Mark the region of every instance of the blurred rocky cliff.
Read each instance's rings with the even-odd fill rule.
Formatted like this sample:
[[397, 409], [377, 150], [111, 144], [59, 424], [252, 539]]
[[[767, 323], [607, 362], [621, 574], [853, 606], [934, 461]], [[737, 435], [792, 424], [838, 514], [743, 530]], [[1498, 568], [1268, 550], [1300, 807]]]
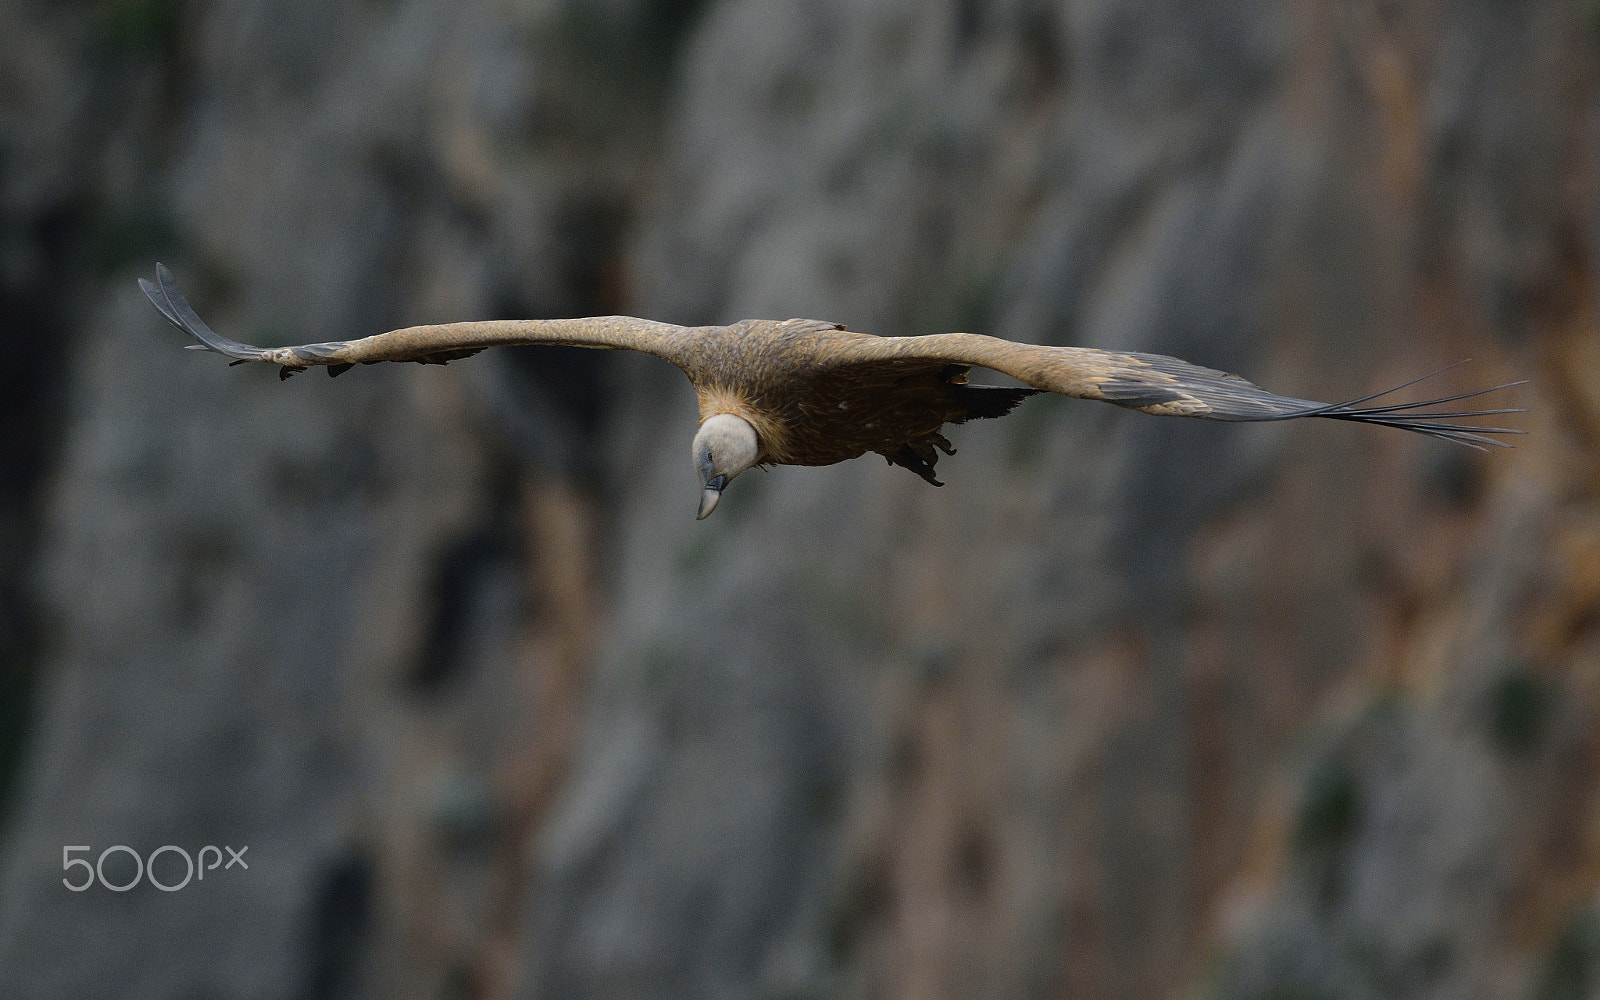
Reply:
[[[0, 7], [0, 468], [0, 995], [38, 997], [1600, 997], [1600, 8], [1592, 0], [1379, 2], [581, 0], [15, 1]], [[1525, 376], [1517, 449], [1485, 456], [1373, 427], [1186, 423], [1051, 397], [958, 433], [942, 491], [875, 460], [744, 476], [708, 522], [693, 521], [692, 396], [679, 374], [651, 358], [509, 349], [443, 368], [387, 366], [290, 380], [183, 350], [134, 285], [162, 259], [217, 328], [256, 343], [338, 339], [422, 321], [624, 312], [687, 324], [806, 315], [885, 335], [952, 331], [1176, 354], [1305, 398], [1350, 398], [1471, 356], [1433, 384], [1440, 394]], [[249, 869], [218, 870], [176, 892], [63, 888], [62, 847], [248, 846]]]

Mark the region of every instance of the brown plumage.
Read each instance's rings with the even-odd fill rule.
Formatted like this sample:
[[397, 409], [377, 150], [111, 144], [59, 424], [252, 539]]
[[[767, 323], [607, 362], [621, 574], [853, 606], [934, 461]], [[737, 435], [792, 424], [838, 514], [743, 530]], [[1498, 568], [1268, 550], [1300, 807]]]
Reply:
[[[1026, 397], [1042, 391], [1108, 402], [1158, 415], [1233, 421], [1270, 421], [1314, 416], [1395, 426], [1477, 448], [1504, 444], [1489, 436], [1522, 432], [1460, 423], [1465, 418], [1519, 412], [1515, 409], [1423, 410], [1521, 383], [1513, 383], [1434, 400], [1378, 406], [1364, 405], [1393, 390], [1340, 404], [1326, 404], [1272, 394], [1237, 376], [1159, 355], [1025, 344], [965, 332], [893, 339], [847, 331], [840, 325], [811, 320], [747, 320], [727, 326], [687, 327], [628, 317], [468, 322], [412, 327], [356, 340], [260, 349], [216, 335], [190, 308], [169, 271], [158, 263], [156, 282], [140, 279], [142, 289], [165, 318], [200, 341], [189, 348], [216, 351], [238, 362], [257, 361], [280, 365], [283, 379], [312, 366], [325, 366], [334, 377], [356, 365], [398, 360], [440, 365], [494, 346], [535, 344], [643, 351], [673, 363], [687, 374], [699, 397], [702, 427], [695, 441], [695, 459], [705, 485], [700, 516], [708, 514], [728, 481], [753, 464], [827, 465], [875, 452], [938, 486], [934, 471], [939, 452], [954, 454], [940, 430], [945, 424], [1005, 415]], [[971, 367], [989, 368], [1015, 378], [1029, 388], [974, 386], [966, 382]]]

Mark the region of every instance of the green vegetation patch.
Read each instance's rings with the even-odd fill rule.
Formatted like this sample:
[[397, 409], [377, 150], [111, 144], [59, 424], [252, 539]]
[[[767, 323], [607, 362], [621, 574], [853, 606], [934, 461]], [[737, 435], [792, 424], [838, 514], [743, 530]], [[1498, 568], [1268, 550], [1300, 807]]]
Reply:
[[177, 245], [176, 228], [164, 213], [150, 206], [129, 208], [100, 206], [89, 213], [83, 246], [86, 263], [99, 274], [108, 275], [131, 266], [146, 268], [150, 261], [165, 256]]
[[1489, 689], [1486, 696], [1486, 722], [1491, 737], [1496, 747], [1507, 754], [1520, 755], [1534, 748], [1545, 735], [1558, 700], [1558, 689], [1525, 664], [1516, 663], [1510, 666]]
[[1570, 916], [1556, 935], [1532, 995], [1537, 1000], [1583, 1000], [1594, 995], [1600, 984], [1600, 913], [1593, 904], [1584, 906]]
[[97, 19], [97, 33], [100, 43], [110, 50], [121, 53], [167, 57], [176, 50], [180, 21], [180, 6], [177, 0], [114, 0], [102, 6]]
[[1354, 832], [1361, 817], [1363, 803], [1358, 779], [1348, 765], [1335, 758], [1328, 758], [1318, 763], [1309, 776], [1305, 793], [1296, 822], [1294, 840], [1295, 846], [1302, 851], [1318, 850], [1343, 844]]

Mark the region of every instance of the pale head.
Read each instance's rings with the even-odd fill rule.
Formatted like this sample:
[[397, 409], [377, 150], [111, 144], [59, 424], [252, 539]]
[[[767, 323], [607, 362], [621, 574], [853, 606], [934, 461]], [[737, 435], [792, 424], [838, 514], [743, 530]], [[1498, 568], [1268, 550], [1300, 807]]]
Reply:
[[732, 479], [758, 462], [760, 451], [756, 432], [746, 420], [732, 414], [722, 413], [711, 416], [702, 423], [693, 441], [693, 462], [703, 484], [703, 491], [697, 515], [697, 519], [704, 519], [715, 509], [723, 490]]

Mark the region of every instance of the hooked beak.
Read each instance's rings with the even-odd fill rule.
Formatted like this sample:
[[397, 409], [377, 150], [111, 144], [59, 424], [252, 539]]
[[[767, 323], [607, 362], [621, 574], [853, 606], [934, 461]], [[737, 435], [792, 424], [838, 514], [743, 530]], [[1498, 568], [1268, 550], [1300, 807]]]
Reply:
[[721, 494], [728, 482], [728, 476], [719, 474], [711, 479], [706, 485], [703, 491], [697, 515], [697, 520], [703, 520], [713, 512], [719, 502]]

